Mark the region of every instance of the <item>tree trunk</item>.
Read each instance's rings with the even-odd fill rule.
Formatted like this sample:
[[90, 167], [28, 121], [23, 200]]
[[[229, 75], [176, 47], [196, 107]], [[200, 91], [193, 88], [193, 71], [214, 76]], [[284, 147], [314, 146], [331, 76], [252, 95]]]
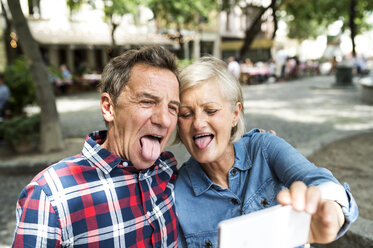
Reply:
[[355, 19], [356, 15], [357, 0], [350, 0], [349, 18], [349, 26], [351, 33], [352, 49], [352, 53], [353, 57], [356, 57], [355, 43], [356, 29]]
[[41, 125], [40, 130], [41, 134], [40, 141], [40, 148], [41, 152], [46, 153], [51, 151], [60, 150], [64, 147], [61, 129], [53, 91], [48, 79], [48, 74], [47, 69], [43, 62], [39, 47], [37, 43], [32, 36], [26, 20], [22, 12], [19, 0], [8, 0], [8, 5], [12, 15], [14, 25], [24, 54], [28, 62], [31, 75], [35, 88], [37, 97], [41, 110]]
[[5, 27], [3, 31], [4, 41], [4, 45], [6, 53], [7, 62], [8, 64], [12, 64], [15, 60], [17, 57], [17, 49], [11, 47], [10, 43], [12, 39], [10, 35], [11, 33], [11, 22], [8, 15], [3, 3], [1, 0], [1, 4], [2, 14], [5, 20]]
[[274, 30], [272, 35], [272, 39], [273, 41], [276, 35], [276, 32], [278, 28], [278, 19], [276, 14], [277, 8], [277, 6], [276, 1], [278, 0], [272, 0], [271, 3], [272, 13], [274, 26]]
[[181, 28], [179, 23], [177, 23], [177, 31], [179, 34], [179, 36], [177, 37], [179, 45], [179, 49], [180, 47], [178, 54], [178, 58], [181, 59], [187, 59], [185, 58], [184, 49], [184, 45], [183, 36], [181, 32]]
[[271, 5], [269, 5], [269, 6], [260, 10], [259, 13], [256, 18], [253, 22], [250, 27], [246, 29], [245, 34], [244, 43], [240, 51], [240, 56], [242, 59], [248, 50], [249, 50], [250, 46], [259, 32], [260, 32], [261, 19], [264, 13], [269, 9]]
[[112, 32], [111, 33], [112, 48], [111, 57], [113, 58], [119, 55], [119, 53], [115, 38], [114, 33], [115, 35], [115, 31], [118, 26], [118, 25], [113, 22], [113, 17], [111, 17]]

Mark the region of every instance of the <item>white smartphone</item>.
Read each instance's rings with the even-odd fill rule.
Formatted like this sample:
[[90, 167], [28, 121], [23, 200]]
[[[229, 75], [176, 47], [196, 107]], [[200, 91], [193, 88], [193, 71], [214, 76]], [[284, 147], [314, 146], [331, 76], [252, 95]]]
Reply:
[[304, 245], [308, 240], [309, 231], [310, 227], [311, 215], [305, 212], [297, 212], [290, 206], [284, 206], [279, 205], [272, 207], [249, 214], [237, 217], [220, 222], [218, 226], [219, 234], [219, 248], [229, 248], [233, 247], [238, 248], [292, 248], [298, 246]]

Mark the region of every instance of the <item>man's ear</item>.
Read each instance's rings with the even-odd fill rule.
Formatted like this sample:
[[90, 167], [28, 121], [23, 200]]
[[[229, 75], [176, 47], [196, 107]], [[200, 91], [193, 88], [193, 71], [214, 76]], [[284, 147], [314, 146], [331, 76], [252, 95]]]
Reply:
[[114, 106], [110, 96], [108, 93], [105, 92], [101, 94], [101, 98], [100, 100], [101, 104], [101, 108], [102, 114], [106, 122], [112, 122], [114, 119]]

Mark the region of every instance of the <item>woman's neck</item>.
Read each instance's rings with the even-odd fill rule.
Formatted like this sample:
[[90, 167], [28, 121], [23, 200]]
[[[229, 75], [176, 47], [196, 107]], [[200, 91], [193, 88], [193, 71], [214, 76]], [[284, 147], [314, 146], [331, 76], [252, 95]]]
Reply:
[[235, 154], [233, 144], [230, 144], [228, 148], [227, 147], [227, 151], [219, 160], [209, 163], [201, 164], [201, 166], [204, 171], [208, 176], [210, 180], [224, 188], [229, 188], [229, 182], [228, 178], [229, 170], [233, 167], [235, 159]]

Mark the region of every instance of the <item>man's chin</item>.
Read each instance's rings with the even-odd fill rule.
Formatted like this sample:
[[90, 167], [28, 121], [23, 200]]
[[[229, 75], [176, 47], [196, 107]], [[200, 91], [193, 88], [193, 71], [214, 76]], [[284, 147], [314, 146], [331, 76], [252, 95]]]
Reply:
[[142, 160], [136, 162], [132, 162], [133, 166], [138, 170], [144, 170], [149, 168], [154, 164], [156, 160], [153, 161], [145, 160], [140, 161]]

